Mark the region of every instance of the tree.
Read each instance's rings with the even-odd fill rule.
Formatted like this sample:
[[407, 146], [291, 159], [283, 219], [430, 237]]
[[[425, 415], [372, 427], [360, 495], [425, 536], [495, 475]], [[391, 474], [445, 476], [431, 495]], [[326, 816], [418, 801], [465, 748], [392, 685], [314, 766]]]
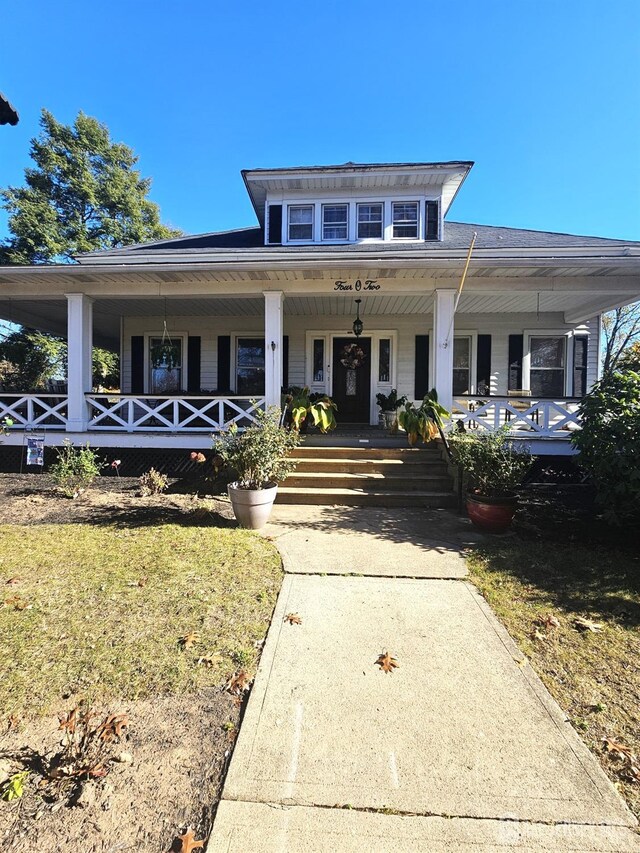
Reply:
[[640, 341], [640, 301], [603, 315], [602, 324], [604, 343], [603, 366], [603, 375], [616, 370], [623, 355], [627, 349], [637, 341]]
[[25, 170], [25, 187], [9, 187], [1, 191], [2, 207], [8, 211], [11, 237], [0, 250], [0, 264], [31, 264], [72, 261], [75, 254], [120, 247], [129, 244], [168, 238], [182, 233], [160, 223], [158, 206], [147, 198], [151, 183], [150, 178], [142, 178], [135, 166], [138, 160], [130, 146], [112, 141], [107, 126], [80, 111], [72, 125], [61, 124], [48, 110], [43, 110], [40, 123], [42, 129], [39, 136], [31, 140], [30, 154], [36, 166]]

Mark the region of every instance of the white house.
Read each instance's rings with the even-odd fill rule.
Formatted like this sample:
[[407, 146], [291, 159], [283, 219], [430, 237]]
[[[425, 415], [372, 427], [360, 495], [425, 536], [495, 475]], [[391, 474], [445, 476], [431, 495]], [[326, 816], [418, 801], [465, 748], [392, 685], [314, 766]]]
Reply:
[[[536, 452], [556, 452], [578, 425], [576, 403], [598, 377], [600, 313], [640, 298], [640, 243], [453, 222], [446, 216], [473, 163], [453, 161], [248, 170], [241, 173], [259, 224], [244, 229], [190, 236], [81, 256], [75, 265], [0, 267], [0, 314], [7, 320], [64, 335], [69, 339], [68, 392], [62, 395], [0, 394], [0, 419], [8, 415], [15, 423], [5, 442], [20, 443], [22, 429], [46, 430], [49, 443], [60, 443], [66, 435], [101, 446], [193, 447], [194, 433], [209, 434], [234, 420], [247, 424], [253, 405], [279, 404], [283, 387], [306, 384], [336, 400], [338, 423], [378, 424], [377, 392], [393, 389], [417, 401], [434, 385], [443, 404], [473, 428], [492, 429], [508, 421], [515, 435], [527, 438]], [[91, 342], [121, 350], [122, 373], [120, 394], [96, 393], [91, 386]], [[459, 287], [473, 236], [477, 235], [462, 293]], [[353, 323], [359, 313], [362, 333], [356, 339]]]

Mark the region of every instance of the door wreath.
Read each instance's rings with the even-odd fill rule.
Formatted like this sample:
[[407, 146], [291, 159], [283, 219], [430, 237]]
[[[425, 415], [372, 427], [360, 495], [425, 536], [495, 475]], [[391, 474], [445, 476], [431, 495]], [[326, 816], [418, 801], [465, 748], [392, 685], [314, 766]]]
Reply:
[[363, 366], [366, 359], [365, 351], [356, 343], [353, 343], [344, 345], [340, 359], [340, 363], [346, 368], [350, 370], [355, 370]]

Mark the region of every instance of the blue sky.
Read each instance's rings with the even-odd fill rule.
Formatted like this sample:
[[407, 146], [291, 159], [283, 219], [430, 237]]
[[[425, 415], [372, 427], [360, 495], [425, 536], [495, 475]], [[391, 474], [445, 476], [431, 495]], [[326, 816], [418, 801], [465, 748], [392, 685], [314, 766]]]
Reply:
[[[55, 0], [0, 0], [3, 33], [0, 48], [0, 87], [21, 113], [18, 127], [0, 127], [0, 185], [21, 185], [31, 137], [36, 134], [42, 106], [67, 123], [81, 109], [109, 125], [113, 138], [131, 145], [139, 156], [142, 174], [153, 177], [152, 198], [161, 205], [162, 220], [191, 233], [251, 225], [256, 222], [239, 174], [242, 168], [361, 162], [469, 159], [477, 162], [448, 217], [464, 221], [640, 240], [640, 2], [636, 0], [474, 0], [404, 3], [352, 0], [299, 3], [277, 0], [223, 4], [214, 0]], [[0, 237], [6, 236], [6, 216], [0, 213]]]

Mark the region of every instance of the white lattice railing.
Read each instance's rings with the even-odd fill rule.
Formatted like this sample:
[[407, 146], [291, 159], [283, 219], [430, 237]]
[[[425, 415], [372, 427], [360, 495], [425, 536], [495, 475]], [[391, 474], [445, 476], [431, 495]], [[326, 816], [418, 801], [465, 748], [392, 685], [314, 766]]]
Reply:
[[256, 420], [255, 411], [265, 407], [265, 397], [253, 401], [245, 397], [205, 397], [201, 396], [169, 397], [100, 394], [90, 394], [85, 396], [90, 407], [89, 430], [96, 431], [157, 432], [208, 432], [226, 430], [232, 422], [243, 428]]
[[452, 419], [463, 424], [465, 428], [494, 431], [507, 424], [511, 433], [515, 435], [525, 435], [530, 438], [544, 437], [569, 438], [572, 431], [581, 428], [578, 412], [579, 398], [484, 397], [463, 396], [454, 398], [452, 410]]
[[[66, 429], [67, 423], [67, 396], [52, 394], [9, 394], [2, 392], [0, 396], [0, 421], [10, 429], [42, 429], [47, 428]], [[8, 421], [14, 422], [10, 425]]]

